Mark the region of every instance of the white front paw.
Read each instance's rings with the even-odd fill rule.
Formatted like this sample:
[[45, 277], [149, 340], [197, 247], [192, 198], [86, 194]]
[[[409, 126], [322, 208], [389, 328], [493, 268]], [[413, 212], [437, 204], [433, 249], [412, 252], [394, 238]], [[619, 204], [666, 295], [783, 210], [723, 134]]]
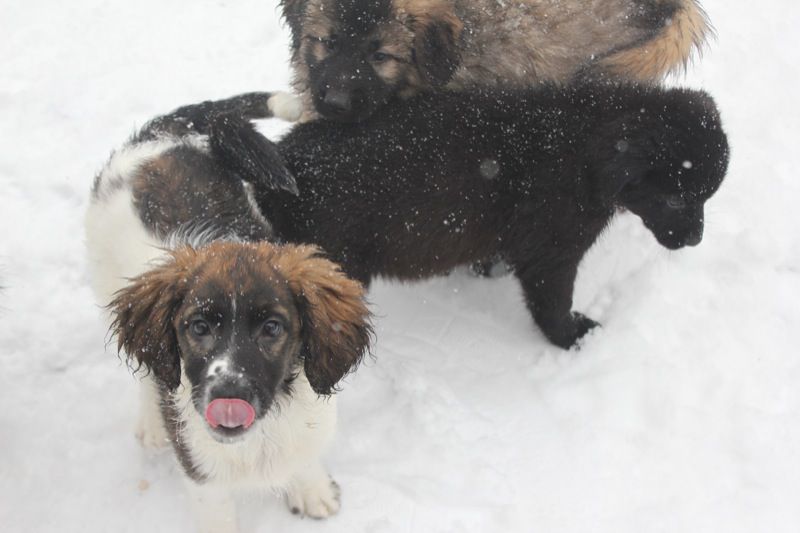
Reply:
[[287, 493], [287, 503], [292, 513], [302, 516], [307, 516], [318, 519], [323, 519], [334, 515], [340, 510], [340, 489], [337, 483], [326, 475], [315, 482], [302, 483], [292, 487]]
[[300, 118], [303, 111], [303, 100], [298, 96], [284, 92], [275, 92], [267, 101], [268, 108], [272, 112], [273, 116], [291, 122], [295, 122]]
[[145, 449], [157, 449], [162, 448], [171, 442], [160, 418], [158, 417], [146, 417], [142, 416], [137, 421], [135, 429], [135, 435]]

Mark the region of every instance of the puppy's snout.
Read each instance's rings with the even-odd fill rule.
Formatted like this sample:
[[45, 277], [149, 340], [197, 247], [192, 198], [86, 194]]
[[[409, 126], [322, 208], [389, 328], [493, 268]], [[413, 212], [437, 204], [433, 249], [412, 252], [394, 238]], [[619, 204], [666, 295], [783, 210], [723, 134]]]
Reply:
[[208, 402], [218, 399], [241, 399], [253, 405], [255, 399], [252, 388], [244, 379], [227, 379], [213, 384], [208, 391]]
[[693, 231], [688, 234], [684, 243], [689, 246], [695, 246], [699, 244], [702, 240], [703, 234], [703, 228], [701, 227]]
[[350, 113], [352, 110], [352, 99], [351, 95], [348, 91], [331, 88], [326, 90], [322, 101], [331, 109], [339, 113]]

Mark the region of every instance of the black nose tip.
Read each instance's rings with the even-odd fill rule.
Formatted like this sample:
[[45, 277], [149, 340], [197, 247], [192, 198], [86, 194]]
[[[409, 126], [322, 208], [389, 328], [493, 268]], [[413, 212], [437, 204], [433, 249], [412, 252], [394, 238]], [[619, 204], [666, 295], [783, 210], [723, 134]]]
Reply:
[[702, 240], [702, 232], [697, 232], [687, 236], [685, 243], [689, 246], [695, 246], [699, 244]]
[[333, 110], [340, 113], [349, 113], [352, 109], [352, 100], [349, 93], [338, 89], [328, 89], [326, 92], [323, 100], [326, 105]]
[[240, 399], [252, 403], [253, 399], [253, 391], [246, 382], [237, 380], [235, 381], [226, 381], [216, 384], [210, 388], [208, 396], [209, 401], [222, 398], [231, 398]]

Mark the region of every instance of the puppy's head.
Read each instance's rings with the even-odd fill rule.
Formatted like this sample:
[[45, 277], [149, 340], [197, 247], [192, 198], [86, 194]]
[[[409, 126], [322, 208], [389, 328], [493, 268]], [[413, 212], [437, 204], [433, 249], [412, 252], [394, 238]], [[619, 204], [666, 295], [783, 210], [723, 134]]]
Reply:
[[222, 441], [242, 434], [268, 411], [279, 397], [291, 394], [293, 381], [302, 368], [313, 389], [320, 394], [330, 394], [339, 380], [356, 366], [368, 349], [371, 332], [361, 285], [345, 277], [335, 264], [319, 256], [317, 248], [302, 246], [275, 246], [267, 243], [249, 244], [216, 242], [202, 249], [183, 248], [172, 253], [171, 260], [133, 279], [130, 285], [118, 292], [110, 307], [115, 316], [112, 329], [131, 363], [148, 368], [162, 385], [172, 391], [180, 385], [182, 371], [190, 384], [193, 405], [206, 420], [211, 434]]
[[646, 102], [639, 110], [604, 127], [604, 132], [597, 136], [597, 142], [603, 145], [598, 151], [597, 185], [606, 202], [629, 210], [639, 216], [661, 245], [672, 250], [700, 244], [704, 228], [704, 203], [717, 191], [726, 173], [729, 156], [728, 143], [714, 102], [706, 93], [695, 91], [673, 90]]
[[449, 81], [459, 63], [458, 42], [463, 24], [454, 14], [452, 2], [445, 0], [284, 0], [284, 15], [292, 28], [293, 40], [297, 45], [293, 59], [299, 90], [309, 90], [316, 110], [324, 117], [335, 120], [351, 122], [367, 118], [396, 94], [411, 94], [422, 89], [442, 86]]

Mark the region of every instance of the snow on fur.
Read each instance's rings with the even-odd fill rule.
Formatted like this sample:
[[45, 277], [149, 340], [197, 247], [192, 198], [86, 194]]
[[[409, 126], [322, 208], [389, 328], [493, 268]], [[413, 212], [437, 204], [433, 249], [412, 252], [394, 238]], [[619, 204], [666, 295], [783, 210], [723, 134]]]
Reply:
[[[477, 280], [461, 273], [411, 286], [376, 282], [369, 296], [378, 315], [376, 357], [347, 380], [339, 398], [340, 430], [327, 462], [343, 491], [341, 515], [323, 524], [295, 518], [272, 494], [244, 502], [241, 531], [485, 532], [796, 531], [800, 528], [800, 367], [795, 338], [800, 326], [800, 242], [796, 204], [800, 191], [793, 160], [798, 140], [795, 88], [800, 54], [793, 42], [796, 3], [784, 0], [768, 9], [752, 2], [704, 1], [719, 37], [681, 83], [709, 90], [717, 98], [732, 144], [732, 166], [722, 190], [708, 203], [705, 240], [698, 248], [667, 254], [632, 215], [622, 215], [585, 260], [578, 281], [575, 306], [603, 322], [578, 353], [554, 349], [533, 326], [513, 279]], [[0, 226], [0, 362], [0, 522], [7, 531], [192, 531], [192, 518], [172, 455], [146, 455], [132, 436], [136, 407], [134, 379], [105, 343], [106, 323], [90, 292], [82, 225], [93, 176], [138, 124], [179, 105], [254, 90], [288, 88], [288, 34], [278, 21], [277, 3], [258, 0], [102, 2], [79, 0], [34, 8], [32, 3], [5, 10], [0, 25], [0, 142]], [[276, 120], [265, 123], [262, 131], [274, 137], [286, 127]]]

